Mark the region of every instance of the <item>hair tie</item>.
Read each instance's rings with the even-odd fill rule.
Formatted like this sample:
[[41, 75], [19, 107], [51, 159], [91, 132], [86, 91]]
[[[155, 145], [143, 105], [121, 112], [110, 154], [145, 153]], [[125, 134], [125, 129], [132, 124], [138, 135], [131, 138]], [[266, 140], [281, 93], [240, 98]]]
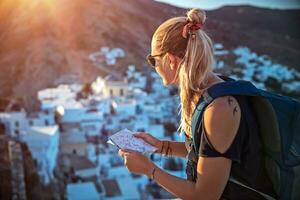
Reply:
[[194, 23], [188, 20], [187, 20], [185, 25], [184, 26], [182, 33], [182, 35], [184, 38], [188, 38], [188, 34], [191, 34], [195, 32], [195, 31], [200, 29], [201, 27], [202, 29], [203, 24], [199, 22], [200, 23]]

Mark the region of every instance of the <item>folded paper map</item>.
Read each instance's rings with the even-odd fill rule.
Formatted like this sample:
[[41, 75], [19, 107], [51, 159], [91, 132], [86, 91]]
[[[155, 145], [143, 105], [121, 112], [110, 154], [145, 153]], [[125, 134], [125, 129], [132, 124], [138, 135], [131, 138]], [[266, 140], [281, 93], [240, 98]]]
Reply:
[[120, 149], [127, 149], [137, 151], [143, 153], [152, 153], [158, 149], [143, 140], [139, 138], [134, 137], [134, 132], [131, 131], [127, 129], [124, 129], [116, 133], [108, 138], [108, 143], [115, 145]]

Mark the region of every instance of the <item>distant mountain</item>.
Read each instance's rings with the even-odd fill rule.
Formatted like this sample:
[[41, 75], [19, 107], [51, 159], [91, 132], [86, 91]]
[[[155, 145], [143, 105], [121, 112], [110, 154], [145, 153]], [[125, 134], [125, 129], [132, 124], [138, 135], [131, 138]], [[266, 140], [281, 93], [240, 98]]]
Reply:
[[[1, 0], [0, 5], [0, 96], [20, 96], [25, 98], [27, 108], [34, 109], [36, 105], [36, 92], [42, 88], [55, 86], [60, 81], [70, 82], [74, 81], [87, 82], [94, 80], [98, 76], [104, 73], [91, 62], [88, 57], [92, 53], [98, 51], [102, 46], [122, 48], [126, 54], [125, 58], [120, 58], [117, 63], [111, 67], [120, 71], [126, 71], [128, 64], [134, 64], [140, 69], [145, 63], [145, 55], [149, 52], [151, 37], [156, 27], [165, 20], [173, 16], [184, 15], [186, 10], [149, 0], [88, 0], [63, 0], [41, 1], [15, 0]], [[278, 62], [299, 69], [300, 48], [299, 28], [299, 10], [287, 11], [264, 9], [246, 6], [230, 6], [208, 12], [208, 20], [205, 28], [215, 41], [223, 43], [228, 49], [243, 45], [260, 54], [266, 54]]]
[[300, 28], [299, 30], [300, 22], [300, 10], [280, 10], [266, 9], [249, 6], [226, 6], [219, 9], [212, 11], [208, 11], [208, 16], [213, 19], [222, 21], [228, 23], [239, 24], [253, 29], [257, 29], [274, 32], [275, 33], [292, 38], [300, 39]]
[[258, 54], [265, 54], [270, 56], [275, 61], [300, 70], [299, 60], [300, 62], [300, 10], [278, 10], [266, 9], [249, 6], [227, 6], [216, 10], [208, 12], [208, 27], [211, 31], [213, 40], [222, 42], [226, 47], [230, 48], [242, 45], [247, 46]]

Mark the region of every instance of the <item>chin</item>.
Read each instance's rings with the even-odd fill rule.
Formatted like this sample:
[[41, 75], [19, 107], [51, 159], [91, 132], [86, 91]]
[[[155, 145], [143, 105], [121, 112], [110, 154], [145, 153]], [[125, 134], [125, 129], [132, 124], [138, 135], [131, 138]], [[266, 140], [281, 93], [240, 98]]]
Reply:
[[170, 84], [170, 82], [165, 80], [163, 80], [163, 85], [165, 86], [169, 86]]
[[173, 82], [172, 84], [172, 81], [163, 81], [164, 86], [177, 86], [178, 84], [178, 82]]
[[162, 79], [163, 85], [166, 86], [170, 86], [175, 84], [172, 84], [172, 80]]
[[168, 87], [169, 86], [175, 85], [177, 84], [166, 82], [168, 83], [164, 83], [164, 86]]

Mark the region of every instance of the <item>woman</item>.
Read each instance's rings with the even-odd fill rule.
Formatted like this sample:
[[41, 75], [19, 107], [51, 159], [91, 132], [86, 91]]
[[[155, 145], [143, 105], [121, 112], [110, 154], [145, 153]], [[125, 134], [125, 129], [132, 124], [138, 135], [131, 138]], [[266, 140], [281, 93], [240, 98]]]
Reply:
[[177, 17], [169, 19], [160, 25], [153, 35], [151, 46], [151, 54], [147, 59], [162, 78], [164, 85], [177, 84], [180, 90], [181, 108], [181, 122], [180, 127], [186, 136], [186, 142], [161, 141], [147, 133], [136, 133], [135, 136], [141, 138], [158, 148], [157, 153], [168, 154], [172, 151], [172, 156], [188, 158], [187, 167], [187, 180], [171, 175], [158, 167], [146, 157], [136, 152], [127, 150], [120, 150], [119, 153], [124, 159], [125, 164], [131, 172], [147, 175], [171, 193], [182, 199], [264, 199], [261, 195], [254, 191], [228, 180], [232, 176], [239, 179], [252, 188], [270, 196], [275, 196], [270, 182], [264, 169], [261, 142], [255, 127], [251, 127], [251, 133], [247, 127], [247, 122], [244, 117], [247, 113], [254, 120], [250, 105], [245, 97], [239, 96], [226, 96], [217, 98], [205, 109], [202, 120], [203, 128], [198, 132], [204, 134], [200, 141], [201, 147], [197, 153], [193, 148], [191, 128], [193, 112], [202, 94], [208, 88], [225, 80], [212, 72], [212, 66], [214, 62], [212, 41], [203, 29], [206, 18], [205, 11], [198, 9], [192, 9], [187, 13], [187, 17]]

